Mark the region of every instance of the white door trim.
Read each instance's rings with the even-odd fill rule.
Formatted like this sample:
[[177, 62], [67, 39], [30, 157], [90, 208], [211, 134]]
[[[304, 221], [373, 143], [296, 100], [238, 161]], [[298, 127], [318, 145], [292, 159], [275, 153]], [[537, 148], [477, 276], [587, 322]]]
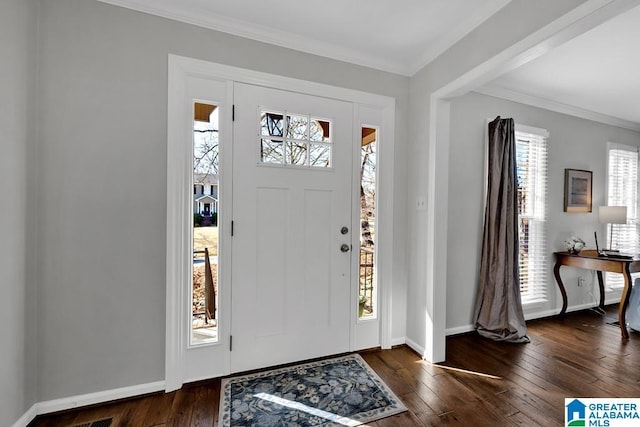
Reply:
[[[224, 176], [230, 168], [231, 156], [227, 152], [231, 138], [232, 85], [224, 80], [192, 73], [179, 64], [169, 61], [168, 121], [167, 138], [167, 170], [166, 309], [165, 380], [166, 391], [171, 391], [181, 387], [184, 382], [208, 378], [214, 375], [228, 374], [228, 352], [222, 352], [222, 347], [228, 350], [229, 322], [229, 310], [217, 310], [221, 325], [218, 329], [219, 342], [198, 346], [189, 346], [191, 330], [185, 321], [190, 315], [186, 308], [188, 304], [187, 296], [191, 285], [192, 234], [191, 221], [193, 213], [192, 173], [193, 155], [191, 145], [184, 142], [192, 140], [192, 106], [196, 92], [201, 94], [198, 98], [205, 92], [217, 99], [216, 104], [221, 107], [220, 119], [220, 173]], [[227, 273], [230, 256], [225, 253], [228, 242], [226, 223], [218, 227], [220, 235], [220, 246], [224, 251], [217, 257], [220, 266], [218, 299], [221, 306], [228, 307], [230, 298]], [[217, 354], [226, 354], [225, 360], [221, 360], [206, 372], [193, 371], [194, 361], [210, 358], [211, 354], [203, 354], [198, 348], [217, 347]], [[219, 194], [231, 193], [230, 180], [222, 180]], [[230, 217], [231, 206], [225, 204], [218, 218]]]
[[193, 76], [245, 83], [307, 94], [381, 108], [383, 113], [382, 135], [385, 143], [380, 146], [380, 168], [379, 201], [380, 205], [379, 244], [381, 253], [378, 264], [378, 271], [381, 296], [380, 315], [382, 348], [391, 347], [391, 309], [393, 266], [392, 246], [393, 236], [393, 213], [395, 109], [395, 98], [308, 81], [265, 73], [169, 54], [168, 59], [168, 115], [167, 144], [168, 168], [167, 181], [166, 322], [165, 375], [166, 391], [178, 389], [186, 380], [181, 367], [184, 359], [183, 349], [187, 341], [186, 330], [181, 321], [185, 317], [182, 285], [187, 275], [181, 262], [189, 248], [188, 239], [180, 226], [188, 220], [188, 211], [181, 208], [181, 192], [188, 191], [189, 171], [181, 170], [191, 159], [184, 159], [185, 150], [180, 150], [180, 142], [186, 136], [180, 134], [184, 122], [189, 120], [180, 104], [184, 99], [186, 81], [189, 76]]

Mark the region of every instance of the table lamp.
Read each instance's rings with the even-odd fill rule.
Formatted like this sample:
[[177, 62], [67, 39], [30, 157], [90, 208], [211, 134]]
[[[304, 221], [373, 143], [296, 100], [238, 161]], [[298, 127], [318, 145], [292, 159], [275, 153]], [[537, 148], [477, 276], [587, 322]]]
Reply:
[[627, 206], [600, 206], [598, 212], [599, 223], [611, 224], [610, 229], [610, 238], [609, 240], [610, 250], [613, 250], [613, 224], [627, 224]]

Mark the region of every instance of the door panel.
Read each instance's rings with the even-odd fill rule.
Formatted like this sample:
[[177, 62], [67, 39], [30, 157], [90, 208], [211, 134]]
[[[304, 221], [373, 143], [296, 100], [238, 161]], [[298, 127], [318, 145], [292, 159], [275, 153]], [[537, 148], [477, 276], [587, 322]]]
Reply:
[[[233, 208], [234, 212], [232, 324], [233, 346], [230, 371], [235, 372], [349, 351], [350, 334], [351, 253], [339, 250], [342, 244], [351, 245], [351, 232], [341, 234], [342, 226], [351, 224], [351, 185], [353, 134], [353, 108], [350, 103], [243, 84], [234, 84], [235, 116], [234, 128]], [[264, 128], [259, 124], [266, 119], [264, 111], [276, 112], [269, 119], [269, 128], [282, 133], [282, 138], [269, 137], [268, 145], [278, 147], [283, 153], [269, 157], [270, 163], [284, 157], [282, 164], [264, 164]], [[327, 159], [331, 167], [315, 167], [313, 161], [318, 158]], [[297, 121], [304, 124], [292, 131], [288, 125]], [[285, 139], [291, 134], [292, 142]]]
[[[262, 188], [256, 188], [257, 198], [255, 212], [262, 212], [256, 216], [257, 223], [256, 232], [255, 260], [256, 264], [255, 289], [256, 295], [255, 318], [269, 320], [257, 322], [254, 326], [254, 333], [256, 337], [266, 337], [280, 335], [286, 332], [286, 308], [287, 294], [285, 269], [287, 252], [286, 229], [281, 217], [280, 209], [288, 211], [287, 194], [286, 189]], [[251, 259], [239, 260], [243, 268], [250, 268]], [[236, 343], [241, 338], [237, 336]]]

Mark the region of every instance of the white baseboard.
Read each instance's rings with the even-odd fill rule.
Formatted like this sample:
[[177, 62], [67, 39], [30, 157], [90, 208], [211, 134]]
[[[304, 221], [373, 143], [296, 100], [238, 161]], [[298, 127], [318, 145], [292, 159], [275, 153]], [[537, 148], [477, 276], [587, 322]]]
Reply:
[[[532, 320], [547, 317], [559, 315], [560, 308], [556, 308], [554, 309], [538, 311], [526, 314], [525, 315], [525, 320]], [[596, 307], [596, 303], [592, 302], [587, 303], [569, 306], [566, 311], [567, 313], [577, 311], [588, 309]], [[615, 298], [609, 301], [605, 300], [605, 305], [614, 304], [619, 303], [619, 297], [616, 301]]]
[[33, 405], [32, 405], [27, 412], [20, 417], [12, 426], [13, 427], [25, 427], [36, 417], [37, 413], [37, 403]]
[[425, 352], [425, 348], [419, 345], [415, 342], [408, 338], [405, 339], [405, 344], [408, 346], [424, 358]]
[[165, 390], [165, 381], [159, 381], [151, 383], [143, 384], [104, 391], [39, 402], [33, 405], [12, 427], [25, 427], [38, 415], [42, 415], [70, 409], [122, 399]]
[[39, 415], [100, 403], [141, 395], [154, 392], [160, 391], [165, 389], [165, 381], [159, 381], [157, 382], [149, 383], [109, 390], [81, 395], [64, 398], [41, 402], [37, 403], [37, 414]]
[[469, 325], [465, 325], [457, 327], [446, 329], [445, 334], [446, 336], [457, 335], [459, 334], [471, 332], [475, 330], [475, 328], [473, 324], [467, 324]]
[[608, 299], [605, 296], [605, 305], [617, 304], [620, 303], [621, 299], [621, 295], [616, 295], [618, 296], [612, 296], [612, 297]]
[[[559, 315], [560, 308], [553, 308], [555, 309], [542, 310], [526, 313], [525, 314], [526, 321], [547, 317]], [[448, 336], [471, 332], [475, 330], [474, 324], [469, 324], [446, 329], [446, 335]], [[577, 305], [573, 305], [567, 308], [567, 313], [577, 311], [593, 308], [595, 304], [592, 302]], [[615, 299], [615, 297], [605, 301], [606, 305], [619, 303], [620, 298]], [[409, 340], [407, 338], [407, 345]]]
[[[541, 310], [529, 313], [525, 313], [525, 320], [530, 321], [528, 320], [533, 320], [546, 317], [554, 316], [559, 314], [560, 309], [550, 309], [546, 310]], [[569, 307], [566, 312], [581, 310], [583, 308]]]
[[406, 341], [406, 337], [400, 337], [398, 338], [392, 338], [391, 342], [391, 346], [396, 346], [405, 344], [407, 340]]

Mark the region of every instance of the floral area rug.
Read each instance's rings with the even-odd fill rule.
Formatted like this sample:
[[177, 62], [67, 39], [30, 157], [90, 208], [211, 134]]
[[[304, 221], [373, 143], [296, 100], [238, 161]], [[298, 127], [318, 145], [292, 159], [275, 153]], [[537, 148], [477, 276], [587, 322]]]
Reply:
[[272, 427], [316, 426], [356, 426], [406, 411], [405, 406], [391, 391], [358, 354], [345, 356], [222, 380], [219, 426], [228, 427], [241, 426]]

